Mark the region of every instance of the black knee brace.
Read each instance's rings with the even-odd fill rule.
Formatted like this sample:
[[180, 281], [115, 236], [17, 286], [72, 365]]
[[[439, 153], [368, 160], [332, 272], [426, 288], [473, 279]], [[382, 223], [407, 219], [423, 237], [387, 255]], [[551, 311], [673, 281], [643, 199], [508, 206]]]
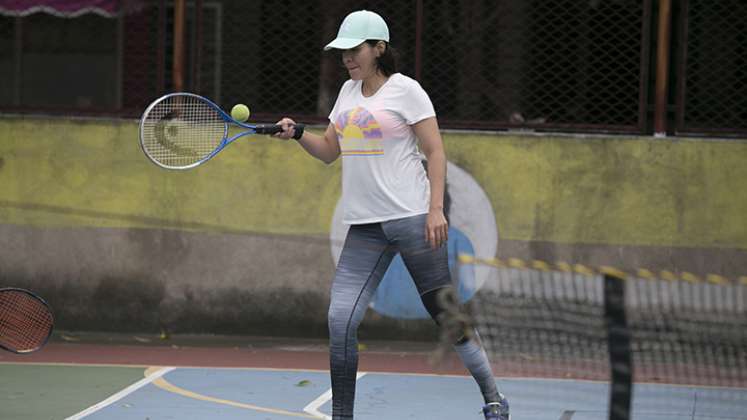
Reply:
[[[421, 295], [421, 299], [427, 311], [436, 324], [443, 328], [445, 321], [445, 317], [454, 315], [455, 313], [464, 314], [460, 306], [453, 287], [449, 286], [432, 290]], [[455, 344], [463, 344], [469, 340], [469, 334], [464, 333], [459, 337]], [[471, 329], [471, 325], [466, 325], [460, 318], [460, 327], [464, 331]]]

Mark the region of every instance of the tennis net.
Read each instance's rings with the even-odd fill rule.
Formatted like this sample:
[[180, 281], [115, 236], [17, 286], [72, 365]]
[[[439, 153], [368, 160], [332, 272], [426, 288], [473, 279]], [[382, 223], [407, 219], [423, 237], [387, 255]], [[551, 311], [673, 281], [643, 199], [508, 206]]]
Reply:
[[477, 293], [467, 304], [467, 312], [477, 329], [499, 377], [545, 378], [570, 380], [576, 383], [597, 382], [603, 385], [588, 392], [579, 392], [577, 401], [566, 401], [566, 412], [583, 411], [596, 412], [596, 418], [627, 419], [702, 418], [747, 419], [747, 279], [728, 279], [713, 275], [701, 278], [688, 273], [678, 275], [668, 272], [656, 274], [643, 270], [633, 275], [619, 272], [610, 268], [591, 268], [579, 265], [549, 264], [539, 261], [528, 262], [516, 259], [482, 261], [462, 254], [459, 259], [461, 267], [454, 271], [460, 275], [481, 271], [481, 277], [486, 279]]

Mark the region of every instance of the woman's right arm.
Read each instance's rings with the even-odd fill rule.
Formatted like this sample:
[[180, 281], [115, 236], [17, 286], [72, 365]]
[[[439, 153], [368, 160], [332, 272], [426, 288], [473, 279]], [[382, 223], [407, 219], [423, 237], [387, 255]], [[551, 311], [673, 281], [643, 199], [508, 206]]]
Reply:
[[[340, 154], [340, 149], [334, 124], [330, 123], [327, 128], [323, 136], [321, 136], [305, 131], [300, 139], [296, 141], [312, 156], [328, 164], [336, 160]], [[286, 140], [290, 139], [293, 135], [295, 122], [289, 118], [284, 118], [276, 124], [283, 126], [283, 131], [274, 135], [275, 137]]]

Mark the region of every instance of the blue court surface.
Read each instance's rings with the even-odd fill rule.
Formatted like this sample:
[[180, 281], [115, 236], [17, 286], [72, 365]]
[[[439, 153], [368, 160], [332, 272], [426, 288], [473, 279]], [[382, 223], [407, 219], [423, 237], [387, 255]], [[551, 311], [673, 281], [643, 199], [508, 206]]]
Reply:
[[[331, 411], [329, 375], [324, 371], [273, 370], [221, 368], [168, 368], [154, 367], [145, 371], [144, 378], [105, 400], [69, 418], [73, 420], [189, 419], [200, 420], [209, 419], [276, 420], [298, 418], [328, 419]], [[356, 400], [356, 420], [405, 419], [442, 420], [481, 419], [480, 409], [482, 402], [476, 385], [471, 377], [431, 375], [377, 373], [359, 373]], [[607, 419], [608, 385], [604, 383], [574, 380], [509, 378], [498, 380], [499, 389], [510, 398], [512, 420], [578, 420]], [[653, 384], [638, 384], [634, 393], [633, 418], [641, 420], [747, 419], [747, 389], [692, 387]]]

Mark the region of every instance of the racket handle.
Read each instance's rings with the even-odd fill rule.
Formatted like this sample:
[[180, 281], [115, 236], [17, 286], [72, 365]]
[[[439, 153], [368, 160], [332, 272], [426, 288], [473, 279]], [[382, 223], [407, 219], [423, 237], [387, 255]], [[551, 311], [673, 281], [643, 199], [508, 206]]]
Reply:
[[[270, 135], [275, 134], [282, 131], [282, 127], [280, 125], [272, 124], [259, 124], [255, 126], [255, 133], [260, 134], [265, 134]], [[305, 124], [299, 124], [294, 125], [295, 131], [293, 138], [297, 140], [300, 139], [303, 134], [305, 128]]]
[[270, 135], [275, 134], [282, 131], [282, 127], [280, 125], [272, 124], [259, 124], [255, 126], [255, 133], [258, 134], [265, 134]]

